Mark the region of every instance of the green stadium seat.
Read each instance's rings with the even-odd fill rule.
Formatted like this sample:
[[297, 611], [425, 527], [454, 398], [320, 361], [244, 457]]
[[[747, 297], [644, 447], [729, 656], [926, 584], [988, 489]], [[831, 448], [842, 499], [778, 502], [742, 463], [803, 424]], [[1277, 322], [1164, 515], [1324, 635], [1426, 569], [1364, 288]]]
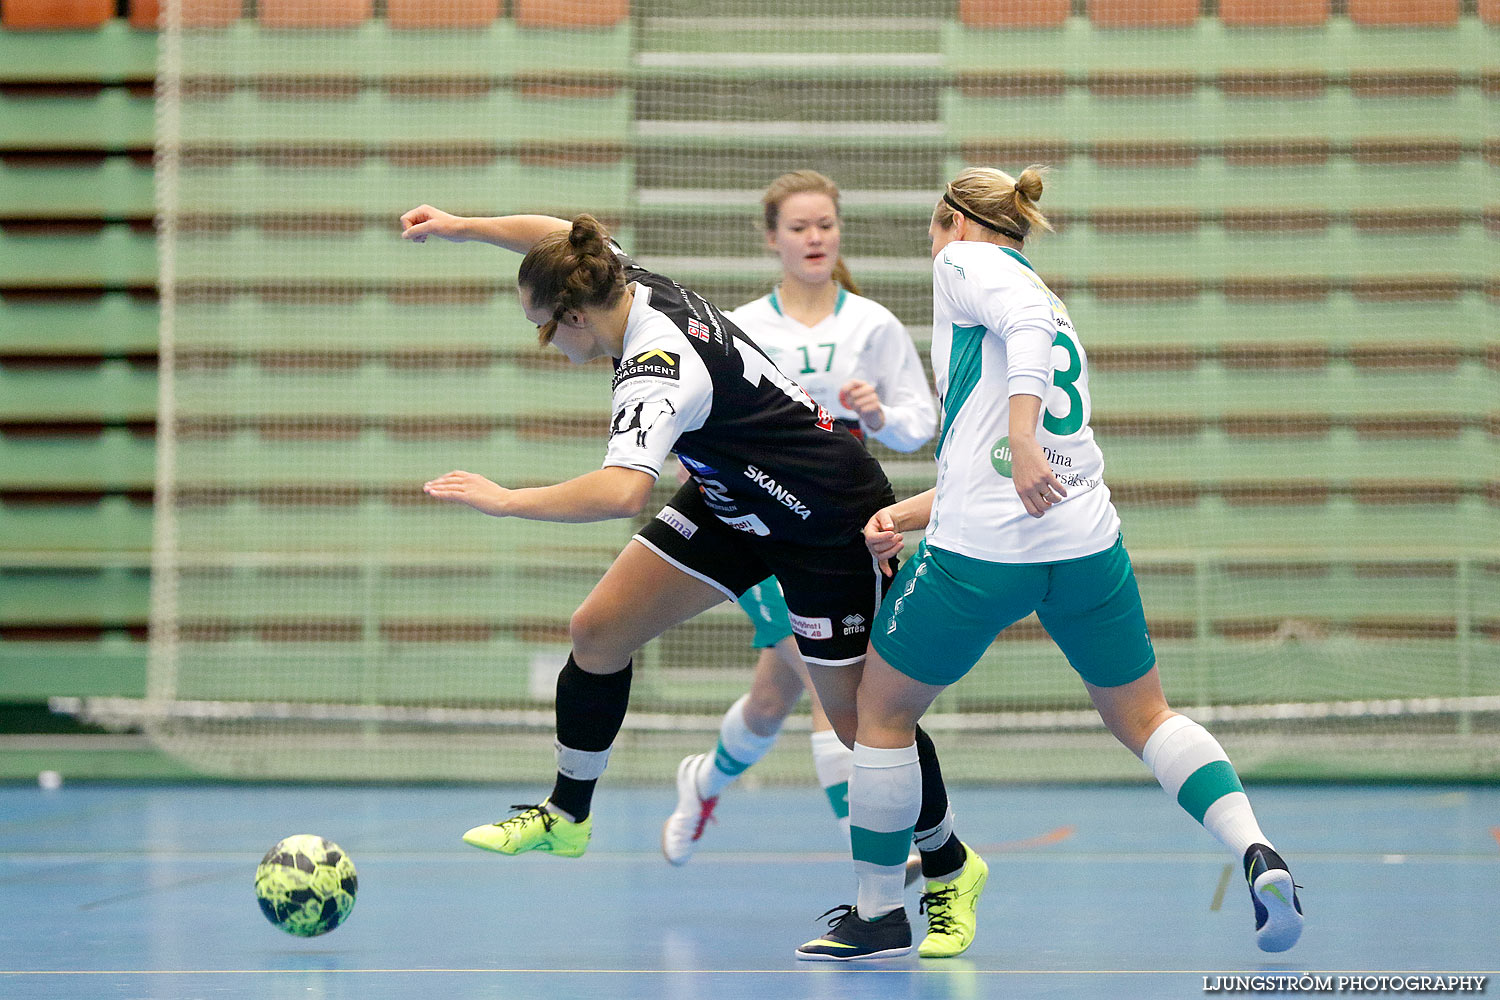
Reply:
[[[1490, 168], [1481, 152], [1460, 143], [1357, 141], [1344, 148], [1313, 140], [1270, 140], [1213, 146], [1098, 142], [1071, 153], [1048, 183], [1048, 211], [1083, 212], [1128, 208], [1211, 211], [1264, 206], [1252, 192], [1269, 188], [1278, 191], [1277, 203], [1285, 210], [1352, 211], [1374, 204], [1410, 204], [1418, 190], [1424, 203], [1440, 209], [1465, 208], [1472, 211], [1475, 193], [1490, 183]], [[945, 177], [971, 164], [1025, 164], [1042, 145], [976, 139], [963, 144], [963, 154], [946, 162]]]
[[19, 84], [66, 83], [90, 82], [116, 84], [129, 82], [149, 85], [155, 73], [155, 39], [132, 30], [123, 19], [112, 19], [91, 30], [50, 32], [0, 31], [0, 86], [9, 91]]
[[98, 151], [57, 154], [0, 153], [0, 217], [34, 217], [58, 219], [108, 218], [113, 219], [148, 219], [154, 214], [154, 177], [149, 155], [113, 155]]
[[149, 221], [138, 224], [108, 224], [100, 222], [58, 222], [26, 220], [0, 223], [0, 287], [63, 288], [154, 287], [157, 267], [155, 241]]
[[[632, 104], [630, 90], [615, 86], [583, 89], [493, 85], [489, 80], [475, 81], [476, 89], [461, 105], [463, 114], [452, 114], [453, 100], [440, 92], [404, 85], [363, 85], [351, 80], [331, 96], [318, 100], [299, 99], [296, 116], [278, 114], [278, 102], [288, 98], [292, 90], [278, 90], [277, 80], [268, 77], [260, 84], [235, 87], [234, 91], [183, 103], [183, 128], [185, 136], [213, 134], [212, 121], [227, 116], [241, 124], [234, 139], [240, 148], [260, 146], [293, 152], [315, 134], [327, 165], [348, 167], [337, 162], [338, 155], [347, 151], [346, 160], [370, 148], [409, 147], [416, 135], [426, 136], [428, 142], [477, 146], [524, 144], [554, 149], [565, 144], [584, 145], [623, 143], [629, 138]], [[485, 131], [476, 130], [475, 121], [486, 122]]]
[[5, 564], [17, 552], [67, 553], [94, 560], [108, 560], [124, 553], [134, 553], [148, 559], [152, 541], [153, 510], [150, 491], [107, 494], [96, 490], [40, 490], [27, 488], [18, 490], [0, 489], [0, 564]]
[[1348, 0], [1349, 17], [1355, 24], [1366, 27], [1371, 26], [1420, 27], [1454, 25], [1458, 23], [1460, 11], [1460, 0]]
[[[1061, 73], [1071, 76], [1097, 72], [1195, 73], [1201, 76], [1243, 71], [1336, 74], [1362, 69], [1405, 70], [1449, 69], [1472, 75], [1493, 67], [1493, 42], [1486, 24], [1477, 16], [1461, 16], [1456, 24], [1420, 25], [1405, 31], [1372, 30], [1348, 17], [1330, 16], [1324, 23], [1290, 30], [1274, 29], [1258, 30], [1229, 24], [1220, 17], [1203, 17], [1180, 27], [1122, 31], [1097, 26], [1087, 18], [1074, 16], [1058, 29], [1027, 33], [1023, 46], [1015, 33], [1002, 28], [979, 28], [954, 20], [943, 25], [941, 39], [944, 67], [953, 72], [996, 72], [995, 52], [1005, 52], [1005, 70], [1014, 74]], [[1122, 8], [1139, 12], [1146, 9], [1131, 0], [1117, 0]], [[1283, 5], [1288, 12], [1301, 9], [1298, 4]]]
[[501, 0], [387, 0], [386, 18], [392, 28], [401, 30], [424, 29], [471, 29], [487, 27], [500, 16]]
[[93, 290], [0, 290], [0, 356], [154, 355], [158, 342], [158, 311], [154, 293], [138, 294]]
[[152, 421], [156, 410], [156, 378], [154, 356], [139, 363], [124, 359], [104, 359], [95, 357], [28, 358], [0, 357], [0, 423], [94, 421], [113, 424]]
[[115, 13], [115, 0], [6, 0], [0, 8], [0, 26], [7, 30], [25, 31], [46, 30], [82, 30], [95, 29], [112, 19]]
[[146, 668], [147, 650], [144, 625], [127, 629], [76, 626], [68, 628], [13, 627], [0, 626], [0, 699], [13, 702], [30, 701], [42, 702], [53, 696], [116, 697], [144, 697], [146, 690]]
[[153, 486], [155, 449], [153, 424], [146, 422], [123, 426], [91, 422], [0, 422], [0, 491], [91, 491], [108, 492], [149, 491]]
[[154, 139], [154, 109], [150, 85], [116, 86], [90, 83], [25, 88], [0, 86], [0, 150], [21, 152], [98, 150], [126, 152], [151, 150]]
[[4, 608], [2, 623], [6, 626], [76, 626], [121, 628], [143, 624], [148, 617], [150, 573], [147, 568], [128, 565], [104, 566], [29, 566], [0, 565], [0, 608]]

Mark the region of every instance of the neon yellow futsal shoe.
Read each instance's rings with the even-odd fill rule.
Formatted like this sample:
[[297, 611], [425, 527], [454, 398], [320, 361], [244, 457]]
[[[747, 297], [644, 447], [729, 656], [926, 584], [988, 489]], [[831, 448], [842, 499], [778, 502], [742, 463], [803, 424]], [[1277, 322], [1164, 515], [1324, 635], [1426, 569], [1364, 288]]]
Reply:
[[977, 904], [987, 881], [988, 865], [971, 849], [964, 844], [966, 856], [965, 868], [951, 883], [928, 881], [919, 904], [919, 911], [927, 914], [928, 932], [918, 949], [918, 956], [926, 958], [947, 958], [959, 955], [969, 948], [975, 938], [977, 919]]
[[514, 855], [535, 850], [575, 859], [585, 853], [591, 834], [592, 815], [577, 824], [547, 810], [545, 801], [539, 805], [514, 805], [510, 807], [521, 811], [501, 821], [471, 829], [463, 835], [463, 841], [475, 847], [508, 855]]

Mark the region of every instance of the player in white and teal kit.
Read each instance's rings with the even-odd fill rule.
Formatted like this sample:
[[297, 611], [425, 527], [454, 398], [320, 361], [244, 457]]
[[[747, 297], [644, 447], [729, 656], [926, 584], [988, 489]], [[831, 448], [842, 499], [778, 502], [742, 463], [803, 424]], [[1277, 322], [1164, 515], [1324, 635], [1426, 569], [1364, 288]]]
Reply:
[[[1087, 353], [1064, 305], [1038, 276], [1021, 249], [1033, 226], [1048, 226], [1034, 204], [1042, 192], [1041, 172], [1032, 167], [1015, 180], [995, 169], [966, 169], [948, 187], [932, 220], [934, 321], [932, 357], [942, 411], [936, 488], [876, 513], [865, 532], [872, 555], [899, 553], [905, 531], [927, 528], [916, 556], [901, 568], [877, 616], [861, 685], [850, 804], [858, 899], [825, 936], [799, 948], [799, 958], [830, 960], [902, 954], [911, 940], [902, 901], [902, 868], [922, 793], [913, 728], [936, 696], [971, 670], [999, 631], [1034, 611], [1080, 676], [1109, 729], [1146, 763], [1167, 792], [1243, 863], [1255, 910], [1257, 942], [1264, 951], [1285, 951], [1301, 936], [1302, 916], [1291, 875], [1264, 835], [1223, 749], [1203, 727], [1171, 711], [1162, 693], [1146, 621], [1092, 431]], [[963, 870], [948, 881], [949, 908], [971, 927], [986, 870], [972, 852]]]
[[[781, 259], [782, 277], [775, 290], [726, 314], [785, 372], [793, 378], [849, 432], [861, 440], [872, 438], [897, 451], [911, 452], [930, 440], [936, 429], [936, 408], [919, 356], [903, 324], [881, 304], [860, 295], [839, 256], [840, 233], [836, 185], [819, 173], [803, 170], [783, 175], [772, 182], [763, 200], [768, 246]], [[723, 790], [763, 756], [775, 742], [783, 721], [811, 683], [793, 638], [800, 624], [788, 613], [776, 578], [766, 579], [740, 596], [739, 603], [755, 628], [752, 646], [760, 650], [750, 690], [726, 711], [714, 751], [688, 756], [678, 768], [679, 804], [663, 825], [662, 850], [672, 864], [686, 864], [697, 848]], [[813, 694], [811, 743], [815, 770], [848, 844], [847, 786], [853, 753], [840, 741]], [[867, 636], [868, 622], [834, 622], [836, 629]]]

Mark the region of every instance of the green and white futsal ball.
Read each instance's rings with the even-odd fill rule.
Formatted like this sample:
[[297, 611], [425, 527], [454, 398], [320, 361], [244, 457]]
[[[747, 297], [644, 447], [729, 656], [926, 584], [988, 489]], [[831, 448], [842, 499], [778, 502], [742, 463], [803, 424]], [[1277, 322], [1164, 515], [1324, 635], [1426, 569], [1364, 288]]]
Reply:
[[324, 934], [340, 925], [352, 911], [358, 886], [357, 872], [348, 855], [336, 844], [319, 836], [303, 834], [286, 837], [269, 850], [257, 868], [255, 876], [255, 891], [261, 910], [272, 924], [293, 935], [307, 937]]

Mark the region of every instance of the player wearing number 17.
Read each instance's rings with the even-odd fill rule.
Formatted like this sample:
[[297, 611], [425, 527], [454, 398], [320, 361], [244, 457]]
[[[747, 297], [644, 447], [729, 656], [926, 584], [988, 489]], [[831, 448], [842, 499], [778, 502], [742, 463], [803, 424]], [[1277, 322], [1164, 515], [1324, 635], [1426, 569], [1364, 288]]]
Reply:
[[[1091, 431], [1087, 354], [1066, 308], [1033, 269], [1022, 248], [1034, 228], [1050, 228], [1036, 204], [1043, 191], [1041, 168], [1029, 168], [1015, 179], [998, 170], [971, 167], [949, 183], [932, 216], [934, 325], [931, 357], [942, 408], [935, 488], [878, 512], [865, 528], [866, 543], [877, 559], [901, 549], [906, 531], [927, 529], [915, 556], [900, 570], [871, 630], [871, 646], [857, 695], [857, 729], [849, 797], [858, 898], [826, 936], [801, 946], [799, 958], [828, 960], [889, 954], [902, 914], [902, 871], [923, 794], [914, 727], [934, 698], [973, 668], [998, 632], [1033, 612], [1066, 656], [1111, 732], [1147, 765], [1168, 794], [1242, 862], [1255, 912], [1256, 943], [1263, 951], [1283, 951], [1299, 940], [1303, 919], [1290, 871], [1264, 835], [1223, 747], [1204, 728], [1170, 709], [1163, 694], [1139, 593], [1104, 477], [1104, 459]], [[947, 906], [958, 913], [961, 889]]]

